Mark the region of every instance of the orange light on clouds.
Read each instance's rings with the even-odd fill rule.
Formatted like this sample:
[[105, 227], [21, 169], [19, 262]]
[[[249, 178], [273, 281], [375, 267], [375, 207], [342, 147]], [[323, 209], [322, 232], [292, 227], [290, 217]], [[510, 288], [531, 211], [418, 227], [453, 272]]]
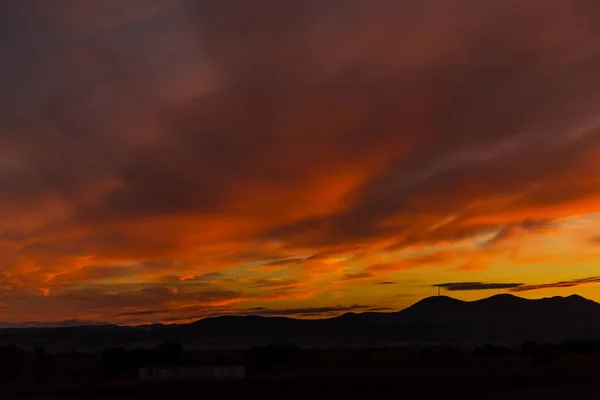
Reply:
[[[34, 8], [16, 1], [3, 10], [7, 33], [0, 45], [4, 57], [0, 115], [0, 317], [5, 325], [58, 323], [61, 319], [131, 324], [189, 321], [208, 316], [257, 313], [311, 317], [335, 315], [360, 304], [361, 310], [398, 309], [437, 291], [435, 284], [463, 288], [450, 294], [467, 300], [505, 291], [494, 282], [521, 282], [530, 289], [519, 293], [529, 297], [579, 293], [600, 301], [595, 285], [599, 263], [600, 141], [597, 109], [600, 105], [600, 30], [595, 28], [600, 3], [581, 0], [562, 2], [505, 0], [465, 1], [460, 5], [424, 0], [407, 7], [407, 1], [345, 2], [333, 8], [318, 2], [269, 0], [273, 7], [254, 7], [241, 0], [227, 5], [200, 6], [196, 0], [91, 1], [50, 4], [39, 0]], [[467, 290], [455, 282], [490, 282], [489, 290]]]

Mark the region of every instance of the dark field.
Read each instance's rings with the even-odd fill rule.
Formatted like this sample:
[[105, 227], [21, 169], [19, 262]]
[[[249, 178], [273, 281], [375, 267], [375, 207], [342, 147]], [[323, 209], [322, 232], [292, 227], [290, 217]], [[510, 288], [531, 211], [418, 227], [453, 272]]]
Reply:
[[[127, 400], [140, 399], [255, 399], [354, 399], [398, 397], [413, 399], [445, 398], [458, 399], [540, 399], [593, 398], [600, 392], [600, 344], [595, 341], [552, 346], [536, 344], [510, 348], [490, 345], [473, 348], [360, 348], [302, 349], [292, 346], [271, 346], [246, 350], [187, 352], [177, 347], [167, 347], [168, 353], [110, 351], [100, 354], [79, 355], [59, 354], [48, 356], [53, 366], [43, 374], [38, 373], [37, 381], [25, 367], [20, 375], [1, 384], [0, 399], [107, 399]], [[179, 382], [144, 384], [137, 382], [135, 362], [148, 363], [148, 357], [166, 354], [190, 365], [228, 363], [247, 366], [247, 379], [234, 382]], [[164, 365], [177, 363], [159, 363]]]
[[148, 384], [143, 385], [131, 380], [64, 384], [48, 387], [38, 393], [30, 387], [14, 387], [11, 393], [5, 392], [2, 398], [13, 399], [118, 399], [195, 399], [199, 398], [222, 399], [256, 398], [261, 399], [349, 399], [382, 398], [386, 396], [407, 396], [411, 398], [425, 398], [500, 399], [504, 398], [519, 399], [541, 398], [548, 399], [563, 399], [567, 397], [582, 398], [596, 395], [600, 389], [600, 364], [581, 361], [577, 363], [551, 366], [487, 365], [469, 367], [451, 367], [453, 366], [407, 369], [379, 368], [366, 369], [360, 368], [341, 368], [334, 370], [291, 370], [254, 375], [241, 382]]
[[538, 399], [563, 399], [573, 395], [575, 399], [584, 398], [594, 398], [600, 388], [600, 379], [592, 381], [575, 379], [564, 380], [552, 378], [532, 379], [523, 379], [512, 376], [505, 376], [482, 380], [466, 374], [458, 379], [440, 379], [430, 376], [424, 376], [418, 380], [410, 380], [394, 377], [341, 377], [325, 379], [303, 379], [211, 385], [170, 385], [159, 388], [155, 387], [118, 389], [97, 388], [42, 394], [7, 394], [1, 398], [12, 399], [95, 399], [100, 400], [117, 399], [195, 399], [199, 398], [224, 399], [254, 398], [259, 399], [345, 399], [383, 398], [388, 396], [421, 399], [447, 398], [458, 399]]

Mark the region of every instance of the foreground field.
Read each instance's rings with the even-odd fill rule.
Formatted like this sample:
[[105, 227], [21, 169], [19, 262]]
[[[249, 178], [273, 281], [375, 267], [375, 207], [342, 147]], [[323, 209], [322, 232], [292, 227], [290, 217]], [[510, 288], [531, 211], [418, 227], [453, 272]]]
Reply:
[[[18, 366], [18, 370], [2, 369], [5, 374], [0, 387], [0, 399], [46, 399], [69, 400], [86, 399], [147, 400], [160, 399], [179, 400], [209, 398], [224, 400], [246, 398], [299, 400], [384, 398], [388, 396], [424, 399], [445, 397], [466, 399], [535, 398], [555, 399], [576, 396], [580, 398], [600, 392], [600, 343], [570, 342], [558, 345], [526, 343], [517, 348], [489, 345], [472, 348], [448, 347], [404, 348], [395, 347], [302, 349], [294, 346], [269, 346], [244, 350], [191, 352], [172, 345], [151, 349], [130, 351], [109, 349], [101, 354], [88, 353], [34, 354], [14, 351], [6, 355], [21, 355], [21, 363], [4, 364]], [[246, 380], [231, 382], [178, 382], [142, 384], [137, 381], [137, 365], [223, 365], [228, 362], [237, 365], [246, 365]]]
[[181, 390], [173, 388], [167, 392], [152, 392], [99, 394], [94, 392], [73, 394], [33, 395], [21, 396], [9, 395], [3, 398], [10, 400], [12, 399], [97, 400], [175, 399], [179, 400], [198, 399], [199, 396], [224, 400], [245, 398], [305, 400], [346, 399], [376, 399], [390, 397], [402, 397], [410, 399], [430, 399], [449, 398], [472, 399], [521, 399], [542, 398], [546, 399], [585, 398], [593, 398], [600, 389], [600, 384], [581, 384], [559, 385], [553, 383], [520, 385], [507, 384], [485, 385], [469, 383], [446, 386], [433, 383], [426, 385], [386, 385], [382, 387], [374, 385], [364, 385], [358, 386], [351, 384], [324, 386], [300, 385], [303, 387], [277, 387], [269, 386], [232, 390], [225, 388], [207, 390], [203, 389], [193, 390]]
[[548, 399], [581, 398], [597, 394], [600, 389], [600, 368], [594, 368], [589, 364], [583, 368], [564, 368], [560, 367], [463, 369], [448, 368], [407, 370], [368, 370], [309, 371], [255, 376], [241, 382], [140, 385], [133, 382], [123, 382], [118, 385], [96, 383], [83, 386], [72, 385], [59, 388], [46, 388], [43, 393], [23, 387], [18, 390], [4, 393], [3, 399], [41, 399], [72, 400], [83, 399], [106, 400], [168, 399], [181, 400], [202, 398], [216, 398], [224, 400], [245, 398], [303, 400], [384, 398], [388, 396], [425, 399], [445, 397], [467, 399], [522, 399], [541, 398]]

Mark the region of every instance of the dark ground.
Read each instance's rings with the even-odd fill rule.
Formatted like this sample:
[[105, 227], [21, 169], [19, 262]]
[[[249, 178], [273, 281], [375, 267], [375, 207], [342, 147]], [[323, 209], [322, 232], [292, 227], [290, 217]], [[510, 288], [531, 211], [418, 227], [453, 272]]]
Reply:
[[[168, 353], [164, 353], [148, 350], [144, 352], [108, 352], [101, 354], [57, 355], [49, 359], [55, 364], [37, 384], [32, 371], [25, 368], [19, 378], [4, 380], [0, 387], [0, 399], [42, 399], [71, 400], [85, 399], [108, 400], [166, 399], [171, 400], [200, 399], [280, 399], [293, 400], [346, 399], [374, 399], [400, 396], [410, 399], [566, 399], [595, 398], [600, 391], [600, 342], [568, 342], [555, 346], [525, 344], [519, 348], [507, 348], [490, 345], [473, 348], [338, 348], [315, 350], [303, 350], [293, 346], [274, 347], [226, 352], [219, 351], [187, 352], [175, 346], [159, 347]], [[247, 365], [247, 379], [236, 382], [187, 382], [155, 384], [139, 384], [136, 378], [136, 367], [120, 368], [133, 360], [137, 362], [147, 356], [166, 355], [179, 357], [185, 355], [190, 364], [210, 365], [228, 360], [233, 365]], [[179, 365], [167, 359], [162, 359], [161, 365]], [[30, 354], [27, 359], [30, 366], [38, 365]]]
[[564, 368], [566, 366], [459, 369], [446, 367], [406, 371], [389, 369], [324, 371], [286, 372], [276, 375], [250, 377], [246, 381], [196, 384], [139, 385], [133, 382], [125, 382], [121, 384], [96, 384], [78, 388], [75, 383], [70, 387], [47, 389], [45, 394], [36, 394], [32, 388], [21, 388], [11, 394], [4, 392], [3, 399], [58, 399], [62, 400], [93, 399], [101, 400], [166, 399], [183, 399], [211, 398], [223, 400], [245, 398], [266, 400], [271, 399], [349, 399], [382, 398], [392, 396], [419, 399], [449, 398], [454, 399], [537, 399], [594, 398], [600, 391], [600, 369], [588, 365], [584, 368]]
[[335, 382], [324, 385], [307, 382], [297, 382], [298, 386], [286, 385], [268, 385], [253, 387], [241, 386], [234, 389], [225, 387], [208, 389], [204, 388], [190, 389], [182, 389], [174, 387], [164, 391], [101, 394], [92, 392], [84, 393], [35, 395], [23, 396], [7, 395], [4, 399], [48, 399], [65, 400], [90, 399], [101, 400], [168, 399], [197, 399], [200, 395], [204, 398], [224, 399], [222, 400], [245, 398], [256, 399], [308, 399], [314, 400], [327, 399], [363, 399], [393, 397], [402, 397], [412, 399], [438, 399], [442, 398], [461, 399], [565, 399], [570, 397], [574, 399], [595, 398], [600, 388], [600, 383], [590, 384], [556, 384], [549, 382], [542, 384], [481, 384], [474, 382], [457, 383], [452, 385], [441, 385], [434, 382], [420, 385], [389, 382], [384, 383]]

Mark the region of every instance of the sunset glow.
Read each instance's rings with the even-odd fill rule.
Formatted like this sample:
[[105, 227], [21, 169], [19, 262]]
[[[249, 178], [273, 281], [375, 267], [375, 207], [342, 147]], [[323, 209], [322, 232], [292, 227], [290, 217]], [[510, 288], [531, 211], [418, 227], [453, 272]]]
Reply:
[[215, 315], [248, 314], [319, 318], [350, 312], [398, 310], [438, 291], [466, 301], [505, 291], [529, 298], [574, 294], [600, 300], [600, 2], [585, 0], [463, 0], [252, 1], [184, 0], [3, 1], [1, 10], [0, 184], [0, 326], [32, 326], [95, 323], [139, 324], [184, 322]]

